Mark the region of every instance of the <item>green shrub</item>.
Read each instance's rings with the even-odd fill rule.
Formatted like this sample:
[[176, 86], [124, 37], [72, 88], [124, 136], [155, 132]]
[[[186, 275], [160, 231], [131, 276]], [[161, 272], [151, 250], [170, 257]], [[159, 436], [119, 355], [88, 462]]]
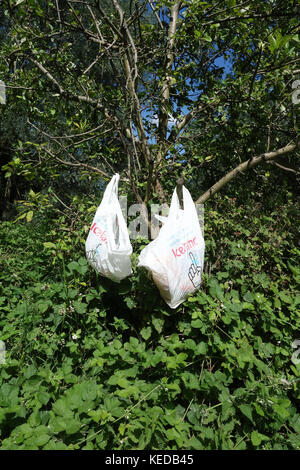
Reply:
[[72, 208], [76, 216], [35, 213], [16, 222], [5, 222], [0, 225], [0, 338], [6, 345], [6, 363], [0, 365], [0, 449], [300, 449], [300, 416], [298, 410], [300, 365], [292, 361], [293, 341], [299, 338], [299, 252], [293, 218], [294, 205], [289, 203], [268, 211], [259, 203], [252, 209], [237, 205], [234, 199], [217, 199], [206, 207], [205, 219], [206, 259], [202, 288], [175, 311], [166, 306], [145, 271], [136, 268], [138, 255], [145, 241], [135, 241], [133, 258], [134, 274], [118, 284], [100, 277], [88, 266], [84, 254], [84, 243], [88, 229], [87, 210], [92, 217], [94, 205], [73, 199]]

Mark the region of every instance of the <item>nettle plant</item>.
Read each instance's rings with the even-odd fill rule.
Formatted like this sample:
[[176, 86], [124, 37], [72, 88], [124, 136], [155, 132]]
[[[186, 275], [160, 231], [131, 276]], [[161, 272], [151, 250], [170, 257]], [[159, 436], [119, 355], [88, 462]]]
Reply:
[[1, 339], [6, 345], [5, 364], [0, 365], [0, 435], [1, 449], [299, 449], [300, 419], [297, 409], [297, 399], [299, 392], [299, 364], [292, 360], [293, 344], [299, 331], [299, 251], [294, 244], [296, 229], [290, 216], [295, 204], [285, 204], [275, 210], [264, 211], [260, 202], [250, 210], [227, 198], [218, 198], [206, 211], [206, 236], [207, 244], [204, 280], [200, 290], [175, 311], [168, 309], [144, 271], [136, 269], [135, 261], [141, 248], [148, 241], [135, 239], [134, 274], [117, 285], [89, 269], [84, 253], [86, 211], [92, 202], [73, 201], [72, 210], [78, 214], [70, 232], [70, 222], [63, 216], [33, 217], [31, 221], [5, 222], [0, 227], [1, 243], [0, 308]]

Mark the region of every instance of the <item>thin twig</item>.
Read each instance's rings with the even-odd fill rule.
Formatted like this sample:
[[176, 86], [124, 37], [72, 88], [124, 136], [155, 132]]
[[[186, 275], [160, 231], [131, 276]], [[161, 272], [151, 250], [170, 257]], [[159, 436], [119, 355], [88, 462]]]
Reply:
[[163, 25], [160, 19], [158, 14], [153, 5], [153, 2], [151, 0], [147, 0], [149, 5], [150, 5], [151, 8], [157, 19], [158, 23], [160, 26], [163, 31], [164, 29]]
[[274, 161], [271, 161], [267, 163], [274, 165], [279, 168], [285, 171], [291, 172], [295, 174], [299, 174], [299, 171], [286, 167]]

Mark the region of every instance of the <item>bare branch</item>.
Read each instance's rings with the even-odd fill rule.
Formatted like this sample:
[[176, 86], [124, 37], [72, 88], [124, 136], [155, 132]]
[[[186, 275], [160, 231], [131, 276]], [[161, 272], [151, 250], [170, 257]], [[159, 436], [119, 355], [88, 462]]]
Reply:
[[[101, 35], [98, 37], [91, 31], [86, 28], [83, 23], [81, 19], [77, 14], [72, 5], [72, 3], [76, 3], [73, 1], [69, 0], [67, 0], [67, 4], [72, 12], [76, 21], [77, 25], [77, 26], [64, 20], [63, 22], [61, 19], [61, 24], [67, 26], [71, 29], [76, 31], [79, 28], [86, 37], [90, 40], [97, 43], [102, 44]], [[87, 2], [76, 2], [77, 3], [81, 3], [87, 6], [88, 6]]]
[[111, 21], [108, 16], [107, 16], [105, 12], [100, 5], [100, 0], [98, 0], [97, 5], [97, 7], [99, 11], [102, 15], [108, 25], [113, 32], [121, 39], [122, 39], [122, 36], [120, 32]]
[[[211, 18], [217, 15], [221, 14], [225, 12], [227, 12], [233, 9], [244, 7], [246, 4], [250, 3], [251, 0], [246, 0], [245, 2], [238, 5], [235, 5], [231, 7], [228, 7], [222, 10], [220, 10], [208, 16], [205, 15], [205, 19]], [[221, 3], [224, 3], [223, 0], [222, 2], [218, 2], [218, 4], [214, 6], [213, 10], [214, 9]], [[211, 8], [210, 12], [212, 10]]]
[[174, 126], [173, 130], [172, 130], [168, 139], [168, 142], [172, 143], [174, 142], [181, 131], [195, 116], [197, 114], [203, 110], [203, 105], [199, 104], [199, 105], [195, 107], [188, 113], [184, 116], [180, 122], [178, 122], [176, 126]]
[[61, 95], [65, 93], [65, 92], [61, 86], [58, 82], [51, 74], [41, 63], [34, 59], [35, 58], [30, 57], [31, 62], [32, 62], [41, 70], [43, 74], [45, 74], [48, 79], [56, 86], [58, 90]]
[[175, 36], [179, 12], [181, 1], [177, 0], [174, 4], [170, 9], [170, 20], [167, 38], [166, 53], [166, 60], [165, 75], [163, 80], [161, 94], [162, 92], [162, 99], [158, 119], [159, 117], [158, 133], [160, 142], [162, 143], [166, 140], [168, 122], [169, 114], [168, 108], [170, 96], [171, 78], [172, 67], [174, 62], [174, 50]]
[[103, 112], [107, 120], [109, 120], [116, 123], [117, 119], [116, 116], [112, 116], [104, 105], [97, 100], [93, 99], [88, 96], [80, 95], [76, 95], [70, 92], [63, 89], [62, 87], [49, 71], [39, 62], [31, 57], [28, 57], [42, 72], [55, 86], [57, 88], [60, 95], [68, 97], [68, 98], [78, 102], [84, 102], [93, 106], [97, 109]]
[[209, 103], [196, 103], [194, 107], [174, 126], [167, 140], [169, 144], [174, 144], [174, 143], [178, 137], [178, 136], [184, 127], [186, 127], [197, 114], [203, 111], [207, 108], [212, 107], [213, 104], [218, 104], [219, 100], [218, 96], [218, 92], [215, 92], [215, 96], [211, 102]]
[[[148, 165], [151, 158], [150, 151], [142, 118], [140, 102], [136, 92], [136, 81], [138, 74], [138, 56], [136, 47], [129, 29], [127, 23], [124, 12], [119, 4], [117, 0], [113, 0], [113, 4], [119, 15], [120, 19], [120, 33], [125, 53], [123, 58], [124, 62], [124, 67], [127, 80], [128, 88], [129, 93], [132, 99], [132, 109], [133, 119], [137, 129], [146, 164]], [[130, 130], [129, 132], [134, 142], [134, 137]], [[111, 24], [110, 20], [108, 19], [108, 24]], [[129, 42], [130, 47], [127, 46]]]
[[50, 156], [60, 163], [67, 166], [78, 167], [84, 168], [88, 169], [105, 177], [106, 178], [111, 179], [112, 176], [95, 167], [92, 166], [81, 162], [77, 162], [77, 163], [64, 160], [63, 160], [56, 155], [52, 153], [49, 149], [43, 148], [44, 151]]
[[99, 40], [102, 43], [104, 43], [104, 39], [101, 33], [98, 23], [94, 14], [93, 11], [89, 5], [87, 5], [87, 7], [89, 11], [94, 23], [98, 34]]
[[202, 26], [210, 25], [219, 23], [223, 23], [233, 21], [241, 21], [247, 19], [252, 19], [259, 18], [263, 19], [268, 18], [273, 18], [275, 19], [283, 17], [292, 18], [297, 16], [296, 12], [273, 12], [269, 14], [266, 14], [261, 13], [239, 16], [228, 17], [226, 18], [213, 20], [208, 22], [202, 23]]
[[160, 25], [161, 29], [164, 30], [164, 27], [160, 19], [158, 14], [153, 5], [153, 2], [151, 0], [147, 0], [147, 1], [156, 17], [157, 20], [159, 25]]
[[[69, 159], [74, 161], [73, 162], [73, 166], [81, 166], [86, 164], [84, 164], [80, 162], [78, 162], [74, 156], [68, 152], [68, 148], [69, 148], [92, 138], [90, 136], [88, 139], [84, 139], [78, 142], [74, 142], [66, 147], [59, 141], [57, 137], [53, 136], [39, 128], [28, 120], [27, 119], [28, 124], [32, 127], [38, 132], [54, 142], [61, 148], [61, 151], [63, 151], [68, 155]], [[107, 166], [107, 168], [108, 166], [114, 175], [115, 171], [104, 156], [102, 154], [102, 158]], [[59, 161], [64, 164], [67, 165], [71, 163], [70, 160], [68, 164], [68, 162], [60, 159]], [[90, 169], [93, 169], [93, 172], [95, 167], [90, 166]], [[102, 170], [96, 169], [98, 170], [105, 174]], [[57, 154], [54, 158], [58, 159]], [[105, 132], [107, 132], [111, 131], [111, 129], [110, 129]], [[95, 137], [94, 135], [93, 138]]]
[[74, 134], [70, 134], [62, 136], [53, 136], [57, 139], [66, 139], [80, 137], [90, 134], [91, 134], [97, 131], [102, 128], [102, 127], [106, 124], [104, 123], [95, 128], [91, 129], [88, 131], [82, 133]]
[[258, 74], [262, 74], [282, 68], [293, 63], [299, 62], [300, 60], [300, 58], [298, 58], [291, 60], [291, 61], [279, 64], [273, 67], [270, 67], [266, 69], [260, 70], [257, 71]]
[[11, 89], [18, 89], [29, 90], [33, 90], [35, 89], [31, 87], [15, 86], [11, 86], [6, 84], [6, 86], [5, 84], [6, 88]]
[[56, 4], [57, 16], [58, 17], [57, 21], [58, 21], [60, 25], [60, 30], [61, 28], [61, 19], [60, 10], [58, 2], [58, 0], [56, 0]]
[[254, 84], [255, 77], [256, 77], [259, 65], [261, 60], [263, 47], [262, 48], [262, 44], [259, 48], [259, 55], [255, 69], [253, 73], [251, 81], [249, 90], [248, 99], [250, 99], [252, 92]]
[[299, 174], [300, 172], [294, 169], [286, 167], [282, 165], [277, 162], [273, 161], [272, 161], [268, 162], [268, 163], [273, 165], [285, 171], [291, 172], [295, 174]]
[[71, 210], [71, 208], [64, 203], [52, 190], [51, 193], [66, 209]]

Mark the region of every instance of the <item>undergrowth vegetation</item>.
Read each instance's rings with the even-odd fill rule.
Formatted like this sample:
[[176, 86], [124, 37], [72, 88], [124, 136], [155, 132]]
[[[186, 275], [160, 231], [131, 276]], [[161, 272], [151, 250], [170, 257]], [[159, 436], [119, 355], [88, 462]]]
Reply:
[[205, 206], [205, 269], [201, 289], [175, 310], [169, 309], [161, 299], [156, 288], [144, 270], [136, 268], [139, 253], [148, 241], [141, 239], [134, 242], [133, 266], [135, 274], [118, 284], [100, 277], [89, 267], [85, 258], [84, 243], [97, 204], [74, 197], [69, 208], [59, 215], [40, 200], [35, 208], [34, 192], [25, 217], [15, 221], [3, 222], [0, 226], [0, 338], [6, 345], [5, 361], [0, 366], [0, 449], [255, 449], [300, 449], [299, 379], [300, 371], [293, 344], [300, 337], [299, 304], [299, 248], [297, 244], [296, 203], [290, 200], [268, 210], [260, 201], [250, 207], [232, 198], [217, 198]]

